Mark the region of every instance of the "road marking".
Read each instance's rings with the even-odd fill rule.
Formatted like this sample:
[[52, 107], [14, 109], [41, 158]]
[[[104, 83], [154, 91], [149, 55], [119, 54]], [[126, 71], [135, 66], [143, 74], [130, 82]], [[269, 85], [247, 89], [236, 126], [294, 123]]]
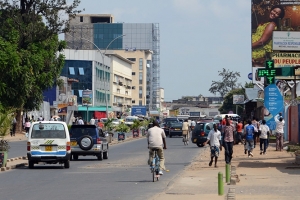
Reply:
[[111, 172], [64, 172], [67, 174], [77, 174], [90, 173], [113, 173]]

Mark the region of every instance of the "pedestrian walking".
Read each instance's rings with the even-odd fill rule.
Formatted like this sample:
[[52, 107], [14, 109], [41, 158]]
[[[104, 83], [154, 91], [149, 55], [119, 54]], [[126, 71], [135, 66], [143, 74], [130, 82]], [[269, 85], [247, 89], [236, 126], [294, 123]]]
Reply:
[[81, 117], [80, 118], [79, 116], [78, 125], [84, 125], [84, 122]]
[[255, 117], [253, 117], [252, 124], [254, 127], [254, 136], [253, 134], [254, 138], [254, 149], [256, 146], [257, 141], [258, 143], [259, 133], [259, 123]]
[[90, 125], [95, 125], [95, 120], [93, 116], [90, 120]]
[[222, 151], [221, 142], [221, 132], [216, 128], [218, 128], [216, 123], [213, 126], [213, 130], [210, 131], [207, 137], [207, 141], [203, 144], [206, 145], [209, 141], [210, 143], [211, 155], [211, 159], [209, 163], [209, 166], [212, 166], [213, 160], [215, 157], [215, 166], [217, 169], [217, 162], [219, 155], [221, 149]]
[[14, 136], [15, 136], [17, 122], [15, 116], [12, 121], [12, 129], [10, 133], [11, 133], [11, 137]]
[[276, 151], [281, 151], [283, 148], [283, 140], [284, 128], [285, 122], [282, 116], [282, 113], [277, 114], [274, 118], [276, 123]]
[[25, 120], [25, 124], [24, 125], [26, 134], [28, 134], [31, 124], [29, 120], [28, 119], [27, 117]]
[[235, 128], [234, 128], [233, 124], [230, 123], [230, 119], [227, 118], [226, 121], [226, 126], [224, 128], [224, 139], [223, 144], [225, 151], [225, 160], [226, 164], [230, 164], [231, 162], [233, 151], [234, 133]]
[[260, 155], [264, 154], [265, 156], [267, 147], [268, 143], [267, 145], [268, 134], [270, 130], [268, 126], [267, 124], [266, 126], [266, 121], [264, 120], [262, 120], [262, 126], [261, 124], [259, 129], [260, 131]]
[[241, 143], [242, 145], [243, 143], [242, 137], [243, 133], [243, 125], [241, 120], [238, 120], [238, 123], [236, 124], [237, 138], [237, 144]]
[[254, 136], [255, 128], [251, 121], [252, 120], [248, 120], [248, 125], [246, 125], [244, 129], [245, 129], [245, 137], [246, 141], [245, 150], [245, 155], [247, 152], [248, 150], [248, 157], [253, 157], [253, 153], [252, 153], [254, 146]]

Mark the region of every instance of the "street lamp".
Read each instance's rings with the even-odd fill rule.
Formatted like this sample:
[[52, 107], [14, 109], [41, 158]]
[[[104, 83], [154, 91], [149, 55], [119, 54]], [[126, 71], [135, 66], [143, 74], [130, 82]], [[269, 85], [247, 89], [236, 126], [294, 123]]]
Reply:
[[[104, 56], [108, 48], [113, 42], [119, 38], [126, 36], [125, 34], [119, 36], [113, 39], [107, 46], [104, 52], [105, 53], [102, 53], [99, 47], [93, 42], [85, 38], [73, 36], [71, 34], [67, 33], [66, 34], [68, 35], [72, 37], [73, 37], [85, 40], [93, 44], [98, 50], [101, 54], [102, 58], [102, 65], [104, 73], [104, 80], [105, 80], [106, 79], [106, 75], [104, 65]], [[105, 82], [106, 83], [105, 81], [104, 81], [105, 95], [106, 112], [106, 116], [108, 119], [108, 107], [107, 90]]]

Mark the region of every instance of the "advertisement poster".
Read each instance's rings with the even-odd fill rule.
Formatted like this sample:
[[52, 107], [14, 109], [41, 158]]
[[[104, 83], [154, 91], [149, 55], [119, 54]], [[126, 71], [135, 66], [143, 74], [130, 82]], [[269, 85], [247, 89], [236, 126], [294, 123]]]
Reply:
[[83, 90], [82, 93], [82, 105], [85, 106], [93, 106], [92, 102], [93, 98], [93, 94], [92, 90]]
[[270, 84], [269, 86], [265, 88], [264, 93], [264, 118], [266, 120], [266, 124], [269, 126], [270, 130], [275, 130], [276, 126], [276, 123], [274, 117], [275, 116], [281, 112], [283, 115], [284, 117], [284, 104], [283, 97], [278, 88], [276, 85], [277, 84]]
[[244, 95], [233, 95], [233, 104], [244, 104]]
[[63, 104], [58, 104], [58, 115], [67, 115], [67, 110], [68, 104], [62, 103]]
[[284, 47], [282, 42], [288, 42], [286, 41], [281, 41], [279, 36], [283, 34], [287, 37], [291, 37], [294, 35], [290, 32], [300, 31], [300, 0], [267, 0], [269, 1], [261, 0], [252, 0], [251, 16], [252, 44], [252, 63], [253, 83], [261, 82], [262, 84], [265, 78], [257, 77], [257, 69], [264, 67], [265, 60], [272, 60], [273, 44], [273, 31], [279, 32], [283, 32], [276, 35], [275, 48], [285, 49], [285, 50], [289, 49], [290, 50], [293, 45], [294, 50], [297, 45], [298, 38], [293, 39], [293, 44], [288, 44]]

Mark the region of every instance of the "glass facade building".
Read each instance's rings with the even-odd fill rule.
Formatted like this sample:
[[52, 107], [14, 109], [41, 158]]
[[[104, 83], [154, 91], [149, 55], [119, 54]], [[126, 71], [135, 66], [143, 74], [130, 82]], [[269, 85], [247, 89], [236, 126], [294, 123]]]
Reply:
[[[146, 103], [149, 110], [157, 110], [160, 106], [159, 94], [160, 82], [160, 32], [158, 23], [112, 23], [111, 16], [81, 15], [80, 14], [70, 22], [70, 29], [73, 37], [65, 36], [68, 46], [75, 49], [99, 49], [103, 50], [107, 49], [112, 50], [123, 50], [128, 51], [147, 50], [152, 51], [152, 60], [147, 60], [146, 95]], [[100, 20], [102, 23], [94, 23], [95, 19]], [[122, 35], [126, 35], [115, 40], [114, 39]]]

